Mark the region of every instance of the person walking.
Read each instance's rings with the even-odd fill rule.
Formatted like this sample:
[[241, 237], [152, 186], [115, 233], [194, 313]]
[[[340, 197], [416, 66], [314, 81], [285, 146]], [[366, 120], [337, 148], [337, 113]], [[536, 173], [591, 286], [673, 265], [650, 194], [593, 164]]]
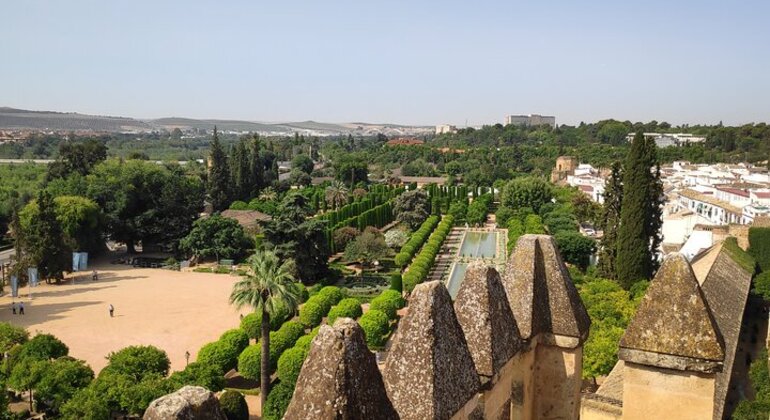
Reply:
[[112, 304], [109, 304], [109, 311], [110, 317], [114, 317], [114, 308]]
[[24, 315], [25, 314], [24, 310], [24, 306], [23, 301], [21, 302], [19, 302], [19, 313], [20, 315]]
[[92, 281], [97, 281], [98, 279], [98, 274], [96, 270], [93, 270], [92, 275]]
[[17, 314], [16, 303], [14, 300], [12, 303], [12, 314], [16, 315]]

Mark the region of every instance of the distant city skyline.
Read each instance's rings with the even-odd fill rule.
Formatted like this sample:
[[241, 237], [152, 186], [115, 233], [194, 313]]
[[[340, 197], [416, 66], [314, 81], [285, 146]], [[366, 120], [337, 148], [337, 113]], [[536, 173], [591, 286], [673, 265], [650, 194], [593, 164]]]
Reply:
[[0, 26], [0, 106], [29, 109], [141, 118], [181, 117], [281, 122], [286, 121], [359, 122], [417, 125], [453, 124], [459, 127], [503, 123], [506, 114], [555, 115], [557, 124], [576, 124], [610, 118], [635, 121], [666, 121], [672, 124], [739, 124], [770, 121], [770, 43], [770, 28], [765, 23], [770, 4], [754, 0], [737, 4], [716, 1], [576, 2], [433, 1], [419, 2], [260, 2], [150, 1], [120, 2], [71, 1], [65, 2], [33, 0], [3, 4], [4, 25]]

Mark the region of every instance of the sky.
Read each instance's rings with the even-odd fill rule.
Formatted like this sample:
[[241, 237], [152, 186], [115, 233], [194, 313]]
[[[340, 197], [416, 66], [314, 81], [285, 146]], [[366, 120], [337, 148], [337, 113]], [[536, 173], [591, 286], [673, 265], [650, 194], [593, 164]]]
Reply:
[[5, 0], [0, 9], [0, 106], [142, 118], [179, 117], [285, 121], [362, 122], [430, 125], [447, 123], [459, 126], [502, 123], [506, 114], [555, 114], [558, 123], [574, 124], [612, 118], [621, 120], [740, 124], [770, 120], [770, 1], [555, 1], [416, 1], [334, 0], [292, 1], [77, 1]]

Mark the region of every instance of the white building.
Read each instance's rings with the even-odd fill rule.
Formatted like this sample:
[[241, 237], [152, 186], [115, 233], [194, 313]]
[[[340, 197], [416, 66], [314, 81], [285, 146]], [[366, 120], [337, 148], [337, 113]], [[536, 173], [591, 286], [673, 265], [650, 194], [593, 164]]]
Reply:
[[600, 204], [604, 202], [605, 184], [605, 180], [595, 168], [588, 164], [579, 164], [572, 175], [567, 175], [567, 184], [576, 187], [585, 194], [589, 196], [591, 200]]
[[[679, 146], [691, 143], [700, 143], [705, 142], [706, 137], [698, 136], [688, 133], [659, 133], [651, 132], [649, 133], [642, 133], [646, 138], [655, 140], [656, 145], [660, 148], [674, 146]], [[627, 141], [631, 142], [637, 133], [629, 133], [627, 136]]]
[[444, 124], [442, 125], [437, 125], [435, 128], [435, 133], [436, 135], [443, 134], [448, 134], [455, 133], [457, 132], [457, 128], [453, 125]]
[[509, 115], [505, 117], [505, 125], [514, 125], [535, 126], [548, 125], [552, 127], [552, 128], [556, 126], [555, 116], [545, 116], [537, 114], [530, 114], [528, 115]]

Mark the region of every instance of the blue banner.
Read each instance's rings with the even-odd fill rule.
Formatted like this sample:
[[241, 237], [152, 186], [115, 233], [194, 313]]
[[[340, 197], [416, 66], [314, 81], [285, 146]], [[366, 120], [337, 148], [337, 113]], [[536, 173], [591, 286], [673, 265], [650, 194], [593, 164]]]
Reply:
[[11, 275], [11, 287], [12, 297], [18, 297], [18, 277], [15, 275]]
[[86, 271], [88, 268], [88, 253], [86, 252], [81, 252], [80, 255], [80, 261], [79, 268], [78, 266], [79, 271]]
[[38, 269], [35, 267], [31, 267], [29, 268], [28, 269], [28, 273], [29, 283], [31, 287], [34, 287], [38, 285]]
[[72, 257], [73, 257], [72, 264], [72, 271], [75, 272], [79, 271], [80, 259], [80, 253], [76, 252], [73, 252]]

